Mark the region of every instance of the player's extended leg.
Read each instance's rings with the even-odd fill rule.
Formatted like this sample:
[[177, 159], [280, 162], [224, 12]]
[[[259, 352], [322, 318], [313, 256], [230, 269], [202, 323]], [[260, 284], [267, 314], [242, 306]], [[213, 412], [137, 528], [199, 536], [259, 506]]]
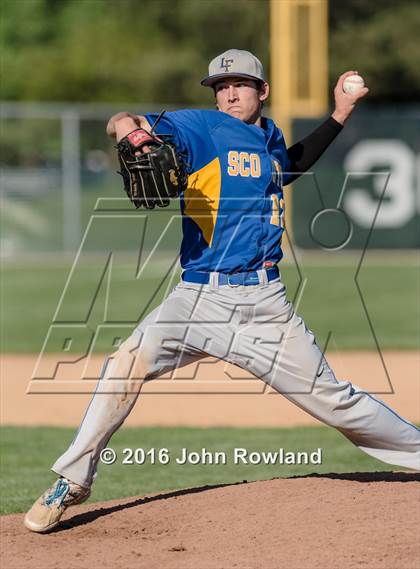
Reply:
[[[25, 517], [24, 522], [26, 527], [32, 531], [43, 533], [51, 530], [58, 524], [66, 508], [80, 503], [89, 498], [91, 485], [95, 476], [100, 454], [114, 433], [122, 424], [134, 406], [144, 381], [149, 378], [152, 370], [149, 357], [152, 351], [142, 348], [141, 335], [137, 330], [121, 347], [114, 355], [106, 359], [99, 382], [74, 440], [65, 453], [59, 457], [51, 469], [61, 476], [34, 504]], [[197, 357], [184, 350], [181, 366]]]
[[[25, 526], [33, 531], [42, 532], [49, 531], [58, 524], [61, 517], [67, 507], [82, 502], [89, 496], [101, 452], [106, 446], [115, 431], [119, 428], [133, 408], [144, 382], [173, 369], [182, 367], [206, 355], [204, 348], [210, 335], [203, 323], [203, 314], [209, 314], [217, 320], [219, 312], [224, 312], [223, 307], [214, 306], [212, 298], [200, 295], [197, 289], [179, 285], [163, 303], [149, 315], [123, 344], [118, 351], [106, 360], [95, 392], [76, 436], [69, 448], [55, 463], [51, 469], [62, 477], [37, 500], [25, 518]], [[223, 338], [218, 336], [216, 349], [222, 356], [225, 345]], [[220, 319], [224, 320], [224, 314], [219, 314]]]
[[284, 287], [279, 285], [271, 285], [259, 293], [260, 300], [256, 306], [254, 321], [242, 330], [238, 336], [239, 352], [250, 354], [248, 369], [294, 403], [321, 421], [336, 428], [361, 449], [372, 456], [388, 463], [420, 470], [420, 430], [414, 425], [401, 417], [384, 403], [347, 381], [338, 381], [315, 342], [314, 335], [306, 328], [302, 319], [295, 314], [290, 304], [285, 300]]

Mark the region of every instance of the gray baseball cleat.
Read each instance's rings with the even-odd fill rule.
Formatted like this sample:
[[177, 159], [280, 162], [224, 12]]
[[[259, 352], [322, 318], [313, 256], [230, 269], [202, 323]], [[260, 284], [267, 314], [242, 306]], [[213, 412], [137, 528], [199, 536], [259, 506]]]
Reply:
[[41, 495], [28, 512], [24, 519], [24, 525], [33, 532], [44, 533], [49, 531], [58, 525], [61, 518], [67, 507], [82, 503], [90, 497], [90, 488], [83, 487], [65, 478], [59, 478], [54, 485]]

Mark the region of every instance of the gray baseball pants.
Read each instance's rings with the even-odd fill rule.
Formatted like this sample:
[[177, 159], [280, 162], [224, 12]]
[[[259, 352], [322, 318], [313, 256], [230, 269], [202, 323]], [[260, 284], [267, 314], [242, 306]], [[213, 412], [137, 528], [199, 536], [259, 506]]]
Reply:
[[101, 451], [131, 411], [144, 383], [170, 370], [184, 366], [209, 355], [231, 362], [249, 371], [317, 419], [336, 428], [353, 443], [368, 454], [387, 463], [420, 470], [420, 430], [379, 400], [347, 381], [338, 381], [316, 343], [314, 337], [286, 299], [285, 288], [280, 279], [267, 283], [265, 271], [259, 271], [260, 284], [253, 286], [218, 286], [218, 273], [212, 273], [209, 286], [180, 282], [162, 304], [148, 315], [121, 346], [118, 351], [105, 361], [102, 376], [75, 439], [68, 449], [52, 466], [53, 471], [83, 486], [91, 486]]

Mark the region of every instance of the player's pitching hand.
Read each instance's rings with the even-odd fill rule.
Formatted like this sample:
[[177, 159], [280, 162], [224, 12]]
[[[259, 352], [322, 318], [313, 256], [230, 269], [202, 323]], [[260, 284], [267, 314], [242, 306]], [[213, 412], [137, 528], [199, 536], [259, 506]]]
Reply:
[[358, 71], [347, 71], [340, 76], [334, 89], [335, 107], [332, 117], [341, 124], [345, 124], [344, 123], [353, 111], [358, 100], [365, 96], [369, 91], [368, 87], [363, 87], [351, 94], [344, 91], [343, 85], [346, 78], [352, 75], [358, 75]]

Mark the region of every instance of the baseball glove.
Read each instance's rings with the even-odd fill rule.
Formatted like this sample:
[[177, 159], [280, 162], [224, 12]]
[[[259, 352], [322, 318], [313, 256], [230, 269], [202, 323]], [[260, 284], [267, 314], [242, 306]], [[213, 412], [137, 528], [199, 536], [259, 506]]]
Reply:
[[175, 146], [159, 138], [143, 129], [139, 128], [133, 131], [119, 141], [116, 147], [118, 152], [121, 171], [117, 172], [123, 176], [124, 189], [135, 208], [144, 207], [152, 210], [155, 206], [164, 207], [169, 206], [170, 198], [176, 197], [187, 188], [187, 169], [183, 158], [176, 150]]

